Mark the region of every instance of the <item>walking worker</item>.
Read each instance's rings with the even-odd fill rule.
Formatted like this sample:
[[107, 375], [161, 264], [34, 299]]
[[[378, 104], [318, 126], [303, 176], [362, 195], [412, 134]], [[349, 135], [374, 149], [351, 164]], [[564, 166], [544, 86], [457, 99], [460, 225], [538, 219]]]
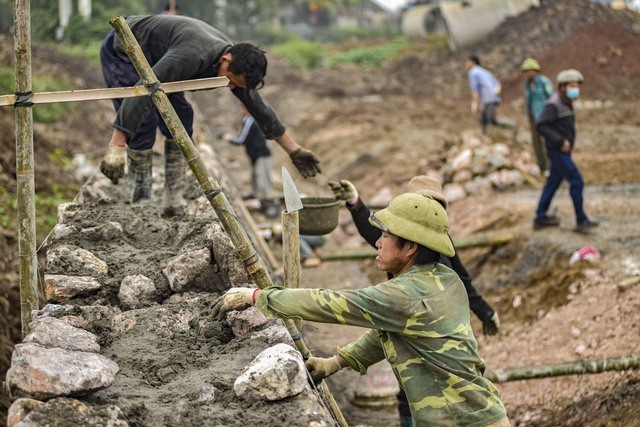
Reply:
[[547, 215], [552, 199], [563, 180], [568, 180], [570, 187], [569, 191], [574, 206], [576, 217], [576, 231], [581, 231], [597, 226], [598, 222], [588, 218], [583, 208], [583, 182], [580, 172], [570, 156], [575, 144], [576, 139], [575, 116], [573, 103], [579, 96], [581, 86], [584, 80], [583, 75], [575, 69], [568, 69], [560, 72], [557, 76], [558, 91], [552, 95], [545, 105], [537, 124], [537, 131], [545, 138], [547, 153], [550, 163], [549, 173], [539, 201], [533, 225], [535, 229], [559, 225], [558, 219]]
[[527, 58], [522, 62], [521, 69], [525, 76], [525, 97], [527, 113], [529, 119], [534, 153], [541, 174], [546, 175], [548, 170], [548, 160], [546, 152], [544, 138], [540, 135], [536, 129], [536, 124], [542, 112], [544, 105], [549, 98], [555, 91], [552, 81], [547, 77], [540, 73], [541, 68], [538, 62], [532, 58]]
[[480, 113], [480, 123], [484, 134], [489, 124], [516, 130], [516, 126], [515, 122], [509, 119], [503, 118], [497, 116], [497, 109], [501, 102], [501, 86], [499, 82], [490, 71], [480, 66], [480, 58], [476, 55], [470, 55], [466, 61], [466, 65], [471, 93], [471, 110], [473, 114]]
[[[271, 106], [262, 97], [257, 90], [263, 86], [267, 68], [267, 60], [264, 50], [249, 43], [235, 44], [227, 35], [199, 20], [185, 16], [153, 15], [149, 16], [130, 16], [126, 20], [159, 81], [166, 82], [222, 76], [229, 78], [228, 87], [255, 119], [267, 138], [275, 140], [289, 155], [293, 163], [304, 178], [315, 176], [320, 170], [320, 162], [312, 152], [303, 148], [291, 137]], [[113, 124], [114, 130], [100, 166], [102, 172], [116, 184], [123, 175], [127, 161], [132, 189], [131, 204], [145, 204], [150, 200], [152, 179], [152, 151], [158, 127], [165, 138], [165, 209], [170, 211], [181, 208], [184, 204], [183, 197], [185, 163], [182, 154], [148, 96], [113, 100], [117, 115]], [[127, 56], [118, 36], [112, 30], [103, 42], [100, 53], [103, 73], [107, 87], [131, 86], [140, 83], [139, 76]], [[189, 135], [193, 133], [193, 110], [183, 93], [174, 93], [167, 96]]]
[[[497, 313], [477, 292], [472, 283], [472, 279], [463, 264], [457, 252], [451, 257], [441, 256], [439, 262], [457, 273], [465, 288], [471, 309], [482, 322], [483, 326], [483, 332], [488, 335], [495, 335], [499, 332], [500, 321]], [[340, 200], [344, 200], [360, 235], [371, 245], [375, 247], [377, 240], [382, 236], [382, 231], [369, 222], [371, 211], [363, 202], [354, 184], [346, 180], [329, 183], [335, 197]], [[406, 191], [432, 197], [446, 209], [447, 202], [442, 193], [442, 187], [436, 179], [425, 175], [421, 175], [412, 178], [407, 185]], [[397, 395], [398, 403], [398, 409], [401, 421], [401, 427], [411, 427], [412, 421], [406, 395], [402, 389]]]
[[267, 139], [256, 122], [247, 109], [243, 107], [241, 112], [242, 129], [238, 135], [225, 134], [223, 138], [234, 144], [245, 146], [246, 153], [250, 160], [252, 165], [252, 170], [251, 181], [253, 196], [260, 201], [260, 209], [268, 218], [274, 218], [280, 214], [280, 208], [279, 203], [274, 194], [274, 186], [272, 176], [272, 161], [271, 152], [267, 144]]
[[348, 366], [364, 375], [368, 367], [384, 359], [388, 361], [407, 396], [415, 426], [449, 425], [510, 426], [499, 391], [492, 383], [482, 376], [486, 365], [477, 352], [477, 344], [470, 325], [469, 305], [464, 286], [455, 272], [438, 262], [442, 256], [453, 256], [455, 252], [448, 234], [448, 221], [445, 209], [432, 198], [421, 194], [405, 193], [394, 198], [387, 208], [372, 215], [370, 222], [383, 232], [376, 244], [378, 254], [376, 262], [378, 269], [392, 273], [394, 278], [377, 285], [357, 290], [332, 291], [325, 289], [292, 289], [274, 286], [264, 289], [232, 288], [215, 303], [213, 315], [221, 321], [230, 310], [242, 310], [254, 305], [267, 316], [358, 326], [369, 329], [364, 335], [338, 350], [338, 354], [328, 358], [310, 357], [306, 363], [314, 381], [319, 381]]

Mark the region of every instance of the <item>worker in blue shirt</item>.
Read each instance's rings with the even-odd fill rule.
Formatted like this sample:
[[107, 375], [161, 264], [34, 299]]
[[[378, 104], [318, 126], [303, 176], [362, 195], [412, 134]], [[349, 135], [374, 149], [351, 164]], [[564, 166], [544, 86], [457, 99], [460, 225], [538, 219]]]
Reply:
[[516, 126], [515, 121], [504, 118], [497, 117], [497, 109], [501, 101], [501, 85], [491, 72], [480, 66], [480, 59], [475, 55], [470, 55], [467, 59], [466, 64], [471, 92], [471, 110], [474, 114], [480, 112], [480, 123], [484, 134], [488, 125], [492, 124], [514, 130], [514, 136], [515, 138]]
[[527, 112], [531, 127], [532, 143], [537, 164], [540, 170], [541, 174], [546, 175], [549, 168], [549, 162], [547, 157], [544, 138], [536, 131], [536, 124], [541, 114], [546, 102], [555, 91], [554, 85], [550, 79], [539, 72], [541, 68], [538, 62], [532, 58], [527, 58], [522, 62], [521, 69], [526, 78], [525, 83], [525, 100]]

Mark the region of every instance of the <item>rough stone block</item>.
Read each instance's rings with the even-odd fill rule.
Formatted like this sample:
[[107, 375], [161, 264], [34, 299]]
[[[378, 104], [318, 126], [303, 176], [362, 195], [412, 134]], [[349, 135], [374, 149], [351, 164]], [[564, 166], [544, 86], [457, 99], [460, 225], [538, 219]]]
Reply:
[[33, 342], [49, 348], [59, 348], [73, 351], [96, 352], [100, 352], [100, 347], [98, 343], [98, 337], [91, 333], [81, 329], [72, 326], [62, 320], [51, 317], [44, 317], [33, 323], [31, 332], [24, 338], [23, 343]]
[[61, 245], [47, 251], [47, 261], [46, 266], [47, 272], [54, 274], [71, 274], [85, 276], [96, 276], [105, 274], [109, 271], [106, 263], [87, 250], [65, 245]]
[[34, 343], [23, 343], [15, 346], [12, 358], [12, 364], [7, 373], [7, 379], [12, 397], [28, 397], [38, 399], [46, 399], [63, 396], [79, 395], [109, 387], [113, 382], [119, 369], [117, 364], [106, 357], [93, 353], [66, 350], [58, 348], [47, 348]]
[[301, 356], [297, 350], [286, 344], [278, 344], [260, 353], [237, 379], [234, 384], [235, 394], [241, 399], [250, 404], [260, 400], [271, 401], [282, 399], [300, 394], [307, 385], [307, 373]]
[[63, 302], [68, 300], [77, 296], [81, 296], [92, 294], [103, 286], [95, 278], [88, 276], [74, 276], [62, 275], [46, 274], [45, 279], [44, 288], [45, 296], [48, 301], [59, 302]]
[[162, 271], [165, 276], [169, 281], [170, 288], [175, 292], [183, 292], [193, 280], [202, 273], [204, 269], [209, 268], [211, 263], [211, 252], [205, 248], [204, 249], [188, 252], [178, 256], [168, 262], [167, 266]]
[[152, 280], [142, 275], [132, 275], [124, 278], [121, 284], [118, 294], [118, 298], [123, 308], [128, 310], [152, 305], [156, 303], [156, 287]]

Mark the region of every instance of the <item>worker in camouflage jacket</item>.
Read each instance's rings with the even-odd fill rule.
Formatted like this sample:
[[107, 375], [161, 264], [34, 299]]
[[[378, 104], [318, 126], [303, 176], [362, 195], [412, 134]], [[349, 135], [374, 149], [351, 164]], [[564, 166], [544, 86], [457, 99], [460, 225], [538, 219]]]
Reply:
[[421, 194], [405, 193], [393, 199], [387, 208], [372, 215], [370, 222], [383, 231], [376, 245], [378, 255], [375, 260], [379, 269], [393, 274], [393, 278], [380, 284], [357, 290], [333, 291], [325, 289], [289, 289], [275, 286], [264, 289], [232, 288], [215, 303], [213, 315], [221, 321], [230, 310], [242, 310], [254, 305], [266, 316], [359, 326], [369, 329], [363, 336], [342, 348], [331, 358], [310, 357], [306, 363], [314, 381], [319, 381], [348, 366], [364, 375], [368, 367], [384, 359], [389, 362], [402, 388], [406, 392], [415, 426], [510, 426], [499, 391], [483, 375], [485, 364], [477, 352], [477, 344], [470, 325], [469, 304], [464, 286], [456, 273], [438, 262], [441, 255], [453, 256], [454, 249], [448, 234], [448, 221], [445, 209], [432, 198]]

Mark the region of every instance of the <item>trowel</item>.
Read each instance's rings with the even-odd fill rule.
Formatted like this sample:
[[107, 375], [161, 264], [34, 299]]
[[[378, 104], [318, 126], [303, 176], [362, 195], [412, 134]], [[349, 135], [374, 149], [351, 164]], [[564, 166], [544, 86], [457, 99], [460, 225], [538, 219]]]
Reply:
[[300, 288], [300, 247], [299, 224], [299, 216], [298, 211], [304, 208], [297, 189], [294, 182], [286, 168], [282, 166], [282, 180], [285, 205], [286, 210], [281, 213], [283, 228], [282, 237], [284, 272], [284, 279], [285, 287], [292, 288]]

